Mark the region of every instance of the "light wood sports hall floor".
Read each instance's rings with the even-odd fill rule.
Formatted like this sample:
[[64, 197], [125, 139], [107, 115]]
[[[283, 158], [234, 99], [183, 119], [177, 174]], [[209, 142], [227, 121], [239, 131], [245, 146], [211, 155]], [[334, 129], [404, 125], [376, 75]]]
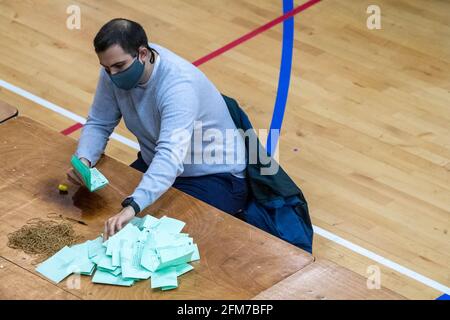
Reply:
[[[446, 0], [356, 0], [323, 0], [295, 16], [295, 36], [291, 83], [279, 147], [279, 162], [302, 189], [308, 201], [314, 225], [448, 287], [450, 283], [450, 3]], [[138, 21], [144, 26], [152, 42], [165, 46], [192, 62], [282, 15], [283, 1], [267, 0], [95, 0], [1, 0], [0, 5], [0, 79], [84, 117], [87, 113], [95, 90], [99, 67], [91, 42], [99, 28], [112, 17], [124, 17]], [[281, 23], [200, 66], [221, 92], [237, 99], [248, 114], [256, 128], [269, 128], [278, 85], [283, 34]], [[329, 259], [366, 277], [369, 266], [376, 265], [380, 268], [382, 285], [411, 299], [435, 299], [443, 292], [372, 260], [316, 233], [313, 255]], [[20, 113], [59, 131], [73, 125], [74, 121], [0, 86], [0, 99], [17, 107]], [[112, 139], [107, 149], [107, 154], [127, 164], [134, 160], [136, 151]], [[366, 7], [376, 3], [382, 10], [382, 30], [368, 30]], [[81, 8], [81, 30], [66, 29], [67, 7], [73, 3]], [[122, 122], [115, 132], [134, 140]], [[76, 140], [79, 136], [79, 130], [70, 135]], [[295, 7], [307, 0], [294, 0]]]

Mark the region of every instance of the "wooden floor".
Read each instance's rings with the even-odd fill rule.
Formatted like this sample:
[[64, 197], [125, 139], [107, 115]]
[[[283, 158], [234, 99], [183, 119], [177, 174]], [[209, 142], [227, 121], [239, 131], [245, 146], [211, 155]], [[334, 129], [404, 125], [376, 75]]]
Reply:
[[[445, 285], [450, 286], [450, 74], [450, 2], [443, 0], [378, 0], [382, 15], [382, 30], [367, 30], [367, 8], [373, 1], [324, 0], [295, 16], [295, 37], [291, 87], [280, 142], [280, 163], [302, 189], [309, 202], [313, 224]], [[146, 29], [152, 41], [167, 47], [190, 61], [198, 59], [282, 14], [282, 1], [216, 0], [91, 1], [57, 0], [0, 0], [0, 79], [19, 87], [81, 116], [86, 117], [94, 93], [99, 69], [98, 60], [92, 48], [92, 39], [101, 25], [111, 18], [120, 16], [139, 21]], [[269, 128], [277, 89], [281, 54], [282, 28], [280, 24], [199, 67], [222, 92], [237, 99], [249, 115], [256, 128]], [[313, 255], [333, 261], [366, 277], [367, 267], [377, 263], [316, 234]], [[19, 112], [59, 131], [73, 125], [73, 121], [0, 87], [0, 99], [17, 107]], [[417, 299], [434, 299], [442, 293], [380, 264], [382, 285], [408, 298]], [[112, 140], [106, 153], [128, 164], [135, 159], [135, 150]], [[81, 9], [81, 30], [66, 29], [66, 7], [77, 3]], [[122, 123], [116, 132], [134, 140]], [[78, 139], [79, 131], [70, 136]], [[294, 1], [298, 5], [305, 1]]]

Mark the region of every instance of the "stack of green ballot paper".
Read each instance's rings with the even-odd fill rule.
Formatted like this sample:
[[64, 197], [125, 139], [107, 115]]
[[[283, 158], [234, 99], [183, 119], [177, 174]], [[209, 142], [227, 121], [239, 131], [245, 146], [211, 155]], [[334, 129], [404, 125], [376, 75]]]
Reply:
[[81, 176], [86, 187], [92, 192], [96, 191], [106, 186], [109, 182], [103, 174], [96, 168], [90, 168], [83, 163], [80, 159], [73, 154], [71, 161], [72, 166], [79, 174]]
[[136, 282], [151, 278], [151, 288], [159, 288], [163, 291], [178, 288], [178, 277], [194, 269], [189, 263], [200, 259], [198, 247], [189, 235], [181, 232], [186, 223], [182, 221], [165, 216], [160, 219], [148, 215], [142, 218], [135, 218], [121, 230], [104, 242], [101, 236], [95, 239], [69, 247], [65, 247], [37, 267], [36, 271], [54, 282], [58, 283], [73, 273], [91, 276], [94, 283], [124, 286], [131, 286]]

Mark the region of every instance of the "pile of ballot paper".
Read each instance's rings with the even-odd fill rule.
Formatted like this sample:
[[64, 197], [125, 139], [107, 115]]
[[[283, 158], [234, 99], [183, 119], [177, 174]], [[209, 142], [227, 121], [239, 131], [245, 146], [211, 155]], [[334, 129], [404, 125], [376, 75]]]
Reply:
[[160, 219], [148, 215], [143, 218], [135, 218], [116, 234], [103, 243], [102, 237], [69, 247], [65, 247], [37, 267], [36, 271], [56, 283], [60, 282], [68, 276], [74, 273], [84, 275], [92, 276], [92, 282], [97, 283], [124, 286], [132, 286], [136, 281], [145, 280], [151, 278], [151, 288], [161, 288], [163, 291], [178, 288], [178, 277], [194, 269], [189, 263], [200, 259], [198, 248], [189, 235], [181, 232], [186, 223], [182, 221], [165, 216]]

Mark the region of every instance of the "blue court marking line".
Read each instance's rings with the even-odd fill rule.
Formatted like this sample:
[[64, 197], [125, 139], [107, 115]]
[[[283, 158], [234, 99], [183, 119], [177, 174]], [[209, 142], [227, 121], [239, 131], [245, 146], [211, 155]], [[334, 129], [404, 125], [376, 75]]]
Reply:
[[[283, 120], [288, 97], [289, 92], [292, 64], [293, 53], [294, 33], [294, 18], [293, 16], [283, 22], [283, 30], [282, 53], [278, 85], [277, 93], [269, 132], [266, 144], [266, 148], [269, 155], [272, 155], [272, 150], [275, 152], [281, 130]], [[283, 0], [283, 14], [285, 14], [293, 9], [293, 0]], [[273, 133], [275, 136], [271, 137]]]
[[450, 300], [450, 295], [446, 294], [443, 294], [443, 295], [437, 298], [436, 300]]

